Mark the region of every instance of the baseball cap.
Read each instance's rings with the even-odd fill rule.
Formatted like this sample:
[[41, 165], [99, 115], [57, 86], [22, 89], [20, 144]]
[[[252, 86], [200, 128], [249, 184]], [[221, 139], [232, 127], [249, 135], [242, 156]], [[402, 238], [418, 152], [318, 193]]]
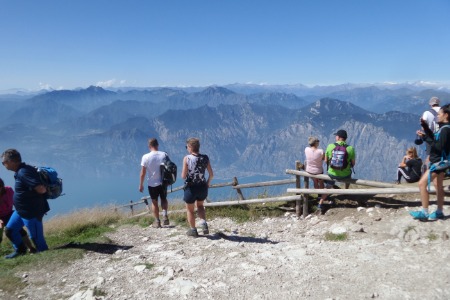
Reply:
[[336, 136], [338, 136], [345, 139], [347, 138], [347, 132], [344, 130], [341, 129], [339, 130], [335, 133], [333, 134]]
[[437, 97], [432, 97], [429, 101], [429, 105], [433, 106], [434, 105], [440, 105], [440, 99]]

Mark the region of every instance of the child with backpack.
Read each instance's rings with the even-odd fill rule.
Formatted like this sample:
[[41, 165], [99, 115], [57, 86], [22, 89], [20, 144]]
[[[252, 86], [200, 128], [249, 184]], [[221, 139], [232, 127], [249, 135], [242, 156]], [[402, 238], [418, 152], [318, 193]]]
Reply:
[[[422, 205], [422, 209], [417, 211], [410, 212], [410, 214], [414, 219], [423, 220], [433, 220], [442, 219], [445, 217], [443, 213], [444, 197], [444, 191], [443, 182], [446, 171], [450, 166], [448, 159], [450, 155], [450, 104], [442, 106], [437, 115], [437, 121], [439, 125], [439, 130], [436, 134], [431, 130], [426, 121], [422, 117], [420, 121], [423, 131], [419, 130], [417, 133], [424, 141], [430, 145], [430, 153], [429, 157], [430, 163], [428, 170], [424, 173], [419, 181], [419, 186]], [[429, 194], [427, 189], [429, 181], [432, 181], [436, 189], [437, 203], [437, 210], [429, 214]]]

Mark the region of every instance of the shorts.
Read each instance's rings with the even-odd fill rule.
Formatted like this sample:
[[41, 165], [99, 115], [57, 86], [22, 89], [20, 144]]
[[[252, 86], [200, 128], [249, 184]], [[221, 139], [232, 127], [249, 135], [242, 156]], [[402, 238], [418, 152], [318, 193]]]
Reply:
[[[338, 176], [333, 176], [335, 175], [328, 174], [328, 176], [332, 179], [337, 179], [335, 180], [344, 179], [351, 179], [351, 174], [347, 176], [342, 177]], [[327, 188], [331, 188], [335, 185], [335, 181], [333, 180], [325, 180], [325, 187]]]
[[153, 200], [158, 200], [158, 196], [161, 200], [167, 200], [167, 187], [162, 185], [159, 185], [155, 187], [148, 186], [148, 189], [150, 197]]
[[184, 199], [183, 197], [184, 202], [188, 204], [192, 204], [196, 201], [203, 201], [207, 198], [208, 194], [208, 187], [205, 183], [200, 185], [191, 185], [185, 188], [184, 193]]

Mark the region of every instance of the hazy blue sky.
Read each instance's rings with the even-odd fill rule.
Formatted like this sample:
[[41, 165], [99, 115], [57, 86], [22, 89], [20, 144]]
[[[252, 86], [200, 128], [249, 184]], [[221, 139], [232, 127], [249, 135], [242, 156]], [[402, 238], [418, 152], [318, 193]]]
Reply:
[[187, 85], [203, 86], [215, 84], [246, 83], [291, 84], [300, 83], [308, 85], [324, 84], [423, 81], [450, 83], [450, 0], [384, 0], [380, 1], [360, 0], [345, 1], [333, 0], [286, 1], [204, 0], [157, 0], [122, 1], [110, 0], [53, 0], [0, 0], [0, 90], [15, 88], [37, 89], [44, 87], [72, 89], [91, 85], [136, 86], [141, 87]]

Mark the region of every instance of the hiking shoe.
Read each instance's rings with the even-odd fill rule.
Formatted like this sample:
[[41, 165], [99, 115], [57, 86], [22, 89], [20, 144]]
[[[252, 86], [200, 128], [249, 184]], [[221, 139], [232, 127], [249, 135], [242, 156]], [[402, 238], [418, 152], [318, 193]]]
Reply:
[[163, 225], [169, 225], [170, 223], [168, 216], [164, 216], [163, 219]]
[[186, 232], [187, 237], [188, 236], [191, 236], [196, 238], [198, 237], [198, 233], [196, 228], [192, 228], [190, 229]]
[[22, 255], [25, 255], [26, 253], [27, 252], [22, 252], [16, 251], [12, 253], [5, 256], [4, 258], [7, 259], [12, 259]]
[[431, 213], [430, 213], [428, 217], [428, 220], [434, 221], [440, 219], [444, 219], [445, 216], [444, 215], [441, 211], [435, 211]]
[[429, 216], [429, 215], [422, 210], [418, 210], [420, 211], [414, 211], [410, 212], [410, 214], [414, 219], [421, 220], [428, 220]]
[[209, 234], [209, 229], [207, 223], [205, 223], [207, 222], [203, 223], [201, 227], [204, 235]]
[[161, 224], [160, 220], [155, 220], [152, 225], [153, 228], [160, 228], [162, 227]]

